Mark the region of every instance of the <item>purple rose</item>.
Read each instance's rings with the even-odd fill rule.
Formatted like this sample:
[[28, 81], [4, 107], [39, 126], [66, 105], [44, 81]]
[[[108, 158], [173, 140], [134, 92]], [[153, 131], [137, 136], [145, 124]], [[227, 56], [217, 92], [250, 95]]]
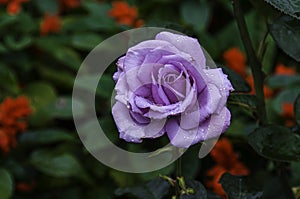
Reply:
[[168, 32], [162, 32], [156, 35], [155, 40], [150, 40], [144, 41], [128, 49], [126, 55], [120, 58], [117, 63], [118, 70], [113, 77], [116, 82], [116, 102], [112, 109], [112, 113], [120, 134], [120, 138], [124, 139], [129, 142], [142, 142], [142, 138], [155, 138], [167, 133], [170, 140], [171, 144], [177, 147], [186, 148], [193, 144], [212, 138], [217, 137], [227, 129], [230, 123], [231, 114], [225, 105], [229, 94], [233, 89], [231, 84], [220, 68], [211, 69], [207, 67], [205, 57], [198, 41], [193, 38]]

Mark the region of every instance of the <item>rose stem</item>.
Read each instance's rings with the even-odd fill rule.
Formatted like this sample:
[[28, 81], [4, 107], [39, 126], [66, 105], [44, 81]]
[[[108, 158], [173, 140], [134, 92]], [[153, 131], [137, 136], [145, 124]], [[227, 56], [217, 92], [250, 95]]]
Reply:
[[[241, 38], [247, 54], [252, 72], [254, 80], [254, 83], [256, 94], [258, 101], [257, 111], [259, 119], [260, 125], [264, 125], [268, 123], [265, 106], [263, 87], [263, 83], [264, 77], [263, 73], [261, 69], [261, 64], [256, 55], [255, 54], [250, 38], [248, 30], [245, 21], [241, 8], [240, 1], [238, 0], [233, 0], [233, 4], [235, 16], [238, 26]], [[288, 169], [287, 165], [282, 166], [282, 164], [278, 162], [274, 162], [277, 163], [276, 167], [279, 172], [279, 176], [284, 184], [284, 186], [288, 186], [287, 174]], [[284, 190], [286, 191], [285, 195], [290, 197], [293, 196], [292, 190], [288, 187]]]
[[238, 27], [243, 45], [245, 49], [247, 56], [249, 60], [249, 65], [250, 65], [254, 81], [254, 85], [257, 98], [258, 102], [257, 107], [257, 114], [260, 126], [261, 125], [265, 125], [268, 123], [265, 105], [265, 99], [263, 89], [264, 75], [261, 69], [261, 64], [256, 55], [254, 50], [246, 24], [239, 0], [233, 0], [233, 2], [234, 12]]

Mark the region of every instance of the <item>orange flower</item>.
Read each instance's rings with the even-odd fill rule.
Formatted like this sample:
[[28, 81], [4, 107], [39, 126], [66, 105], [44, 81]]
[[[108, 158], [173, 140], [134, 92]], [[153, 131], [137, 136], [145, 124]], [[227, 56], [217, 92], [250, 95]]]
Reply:
[[44, 18], [41, 24], [40, 31], [42, 35], [47, 35], [49, 33], [58, 33], [61, 29], [61, 23], [60, 19], [58, 15], [53, 15], [45, 14]]
[[28, 1], [29, 0], [0, 0], [0, 3], [3, 4], [7, 4], [7, 12], [12, 15], [15, 15], [19, 13], [21, 9], [21, 4]]
[[[247, 83], [250, 85], [251, 89], [250, 93], [248, 94], [254, 94], [255, 96], [254, 80], [252, 75], [248, 75], [246, 78]], [[263, 88], [264, 94], [267, 99], [273, 96], [273, 92], [270, 88], [265, 85], [264, 86]]]
[[15, 147], [17, 143], [16, 138], [16, 136], [17, 132], [21, 132], [26, 130], [27, 126], [27, 123], [23, 120], [26, 118], [32, 113], [32, 111], [30, 107], [28, 98], [24, 96], [20, 96], [19, 98], [13, 99], [9, 97], [4, 100], [0, 106], [0, 147], [2, 151], [6, 153], [11, 149], [9, 148]]
[[117, 1], [112, 3], [112, 8], [109, 12], [108, 14], [117, 21], [118, 24], [125, 25], [135, 27], [139, 27], [143, 25], [143, 21], [139, 19], [138, 20], [138, 15], [137, 8], [133, 6], [132, 7], [130, 6], [125, 2], [119, 1]]
[[234, 47], [232, 47], [223, 53], [223, 58], [225, 62], [226, 65], [239, 74], [243, 77], [246, 76], [246, 60], [245, 56], [238, 48]]
[[222, 186], [219, 182], [220, 179], [223, 174], [227, 171], [224, 167], [217, 165], [207, 171], [206, 174], [206, 175], [211, 178], [207, 181], [206, 180], [206, 185], [207, 187], [212, 189], [212, 191], [219, 195], [223, 198], [227, 198], [226, 194], [222, 187]]
[[211, 188], [212, 190], [223, 198], [227, 198], [226, 194], [223, 189], [219, 181], [222, 175], [226, 172], [227, 172], [233, 175], [248, 175], [250, 172], [248, 168], [241, 162], [238, 159], [238, 154], [234, 152], [232, 145], [227, 138], [223, 138], [217, 142], [213, 149], [210, 153], [211, 156], [217, 164], [206, 172], [206, 174], [209, 178], [209, 179], [206, 183], [207, 187]]
[[282, 64], [278, 64], [275, 69], [275, 74], [280, 75], [294, 75], [296, 74], [296, 70], [295, 69], [290, 67], [286, 67], [286, 66]]
[[80, 6], [80, 0], [61, 0], [62, 5], [67, 8], [76, 8], [76, 7]]
[[294, 125], [294, 107], [293, 103], [283, 103], [282, 106], [282, 116], [286, 118], [285, 124], [288, 126], [290, 126]]

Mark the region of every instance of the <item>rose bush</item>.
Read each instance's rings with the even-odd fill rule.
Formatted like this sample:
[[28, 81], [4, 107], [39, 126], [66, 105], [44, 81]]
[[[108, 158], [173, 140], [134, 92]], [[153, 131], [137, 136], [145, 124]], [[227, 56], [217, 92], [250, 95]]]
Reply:
[[117, 63], [118, 70], [113, 77], [116, 82], [116, 102], [111, 110], [120, 134], [120, 138], [124, 139], [129, 142], [141, 142], [143, 138], [155, 138], [167, 133], [172, 145], [179, 147], [186, 148], [201, 141], [220, 136], [220, 134], [226, 130], [230, 123], [231, 114], [226, 107], [226, 103], [229, 93], [233, 88], [227, 77], [220, 68], [209, 68], [206, 63], [206, 59], [200, 45], [196, 39], [190, 37], [167, 32], [162, 32], [157, 34], [154, 40], [144, 41], [128, 49], [126, 55], [120, 58]]

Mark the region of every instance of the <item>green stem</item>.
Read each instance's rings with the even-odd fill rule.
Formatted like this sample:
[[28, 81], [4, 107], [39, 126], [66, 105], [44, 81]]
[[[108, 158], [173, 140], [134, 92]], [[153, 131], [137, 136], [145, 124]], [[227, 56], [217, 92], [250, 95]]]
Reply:
[[261, 64], [256, 55], [254, 50], [246, 24], [239, 0], [233, 0], [234, 13], [235, 15], [240, 34], [249, 62], [253, 76], [255, 90], [258, 101], [257, 112], [259, 123], [261, 125], [265, 125], [269, 122], [267, 122], [267, 117], [265, 105], [265, 99], [263, 89], [264, 75], [261, 69]]
[[269, 33], [268, 30], [267, 30], [264, 35], [262, 41], [260, 43], [258, 50], [257, 56], [259, 61], [262, 62], [263, 60], [264, 55], [266, 50], [266, 42], [268, 34]]

